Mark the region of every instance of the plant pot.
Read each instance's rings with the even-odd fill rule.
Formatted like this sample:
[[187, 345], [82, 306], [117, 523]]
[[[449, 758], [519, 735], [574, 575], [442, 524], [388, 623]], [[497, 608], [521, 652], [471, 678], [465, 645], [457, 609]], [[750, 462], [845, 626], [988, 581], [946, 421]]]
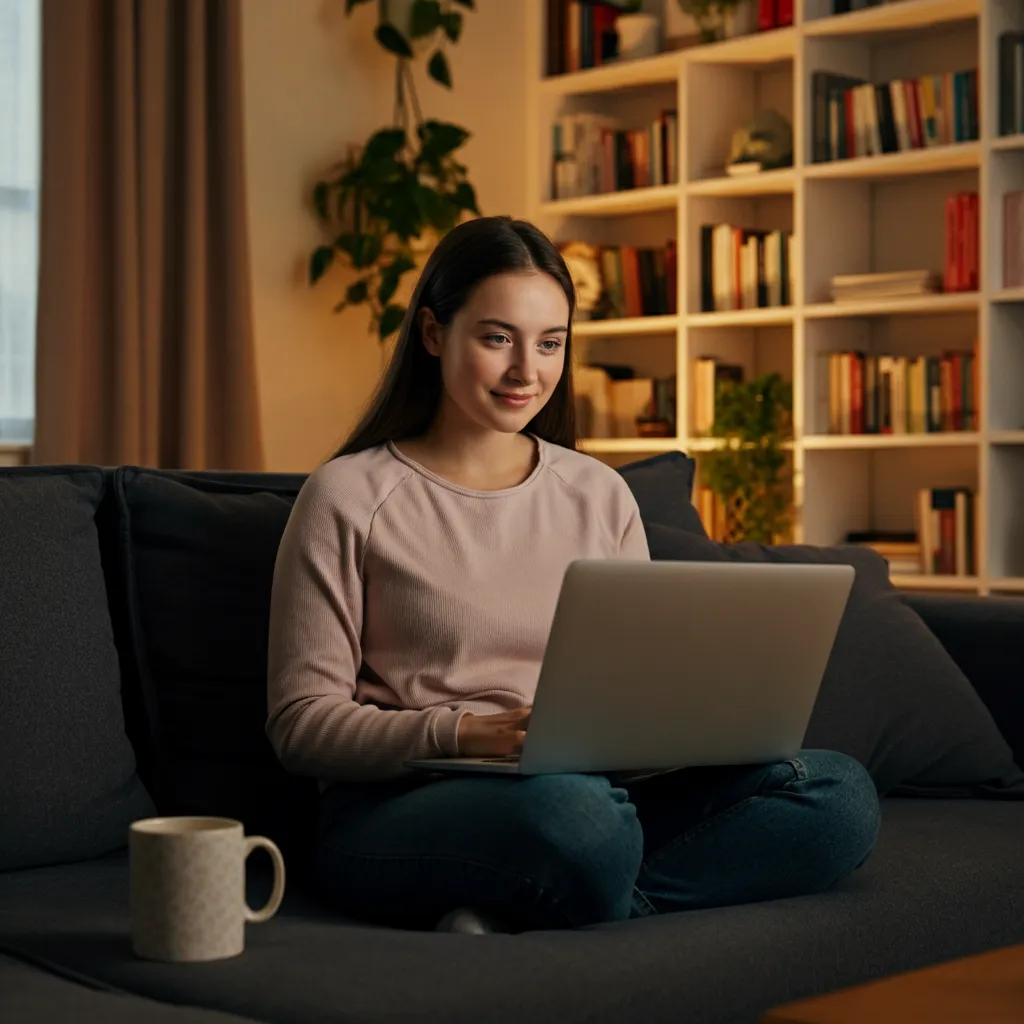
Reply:
[[615, 25], [618, 38], [618, 60], [629, 60], [656, 55], [660, 51], [661, 41], [661, 21], [656, 15], [644, 13], [620, 14], [616, 20]]
[[716, 4], [699, 16], [694, 16], [700, 31], [701, 41], [707, 43], [747, 35], [757, 31], [757, 8], [753, 0], [744, 0], [740, 4], [721, 7]]

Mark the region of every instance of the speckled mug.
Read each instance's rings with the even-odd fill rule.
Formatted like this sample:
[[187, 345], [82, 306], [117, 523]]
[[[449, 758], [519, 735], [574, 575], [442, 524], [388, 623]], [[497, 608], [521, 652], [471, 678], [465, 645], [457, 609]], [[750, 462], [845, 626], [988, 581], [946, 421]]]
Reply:
[[[233, 957], [243, 952], [245, 924], [266, 922], [278, 911], [284, 891], [285, 865], [279, 849], [270, 839], [260, 836], [245, 837], [242, 822], [227, 818], [199, 816], [171, 816], [136, 820], [129, 829], [131, 935], [134, 953], [142, 958], [173, 962], [199, 962]], [[247, 855], [257, 848], [267, 849], [274, 864], [273, 889], [267, 904], [256, 912], [247, 905], [245, 893], [245, 867]]]

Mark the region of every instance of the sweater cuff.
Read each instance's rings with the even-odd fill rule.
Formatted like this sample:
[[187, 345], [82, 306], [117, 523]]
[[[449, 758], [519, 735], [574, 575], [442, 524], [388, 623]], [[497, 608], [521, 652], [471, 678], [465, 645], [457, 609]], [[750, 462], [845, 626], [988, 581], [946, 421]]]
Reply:
[[444, 709], [434, 718], [434, 739], [444, 756], [455, 757], [459, 756], [458, 741], [458, 729], [461, 718], [468, 712], [464, 710]]

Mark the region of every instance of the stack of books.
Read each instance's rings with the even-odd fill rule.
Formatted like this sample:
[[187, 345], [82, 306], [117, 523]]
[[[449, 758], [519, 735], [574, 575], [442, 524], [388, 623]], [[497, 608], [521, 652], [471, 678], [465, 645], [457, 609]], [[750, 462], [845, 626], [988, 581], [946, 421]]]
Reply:
[[828, 367], [819, 376], [819, 422], [827, 422], [829, 434], [897, 434], [976, 430], [978, 425], [978, 395], [977, 350], [949, 351], [940, 356], [910, 356], [870, 355], [857, 351], [823, 353]]
[[970, 576], [976, 572], [975, 544], [975, 494], [970, 488], [923, 488], [916, 493], [916, 519], [918, 538], [921, 548], [921, 571], [926, 575], [947, 575]]
[[556, 120], [552, 127], [552, 170], [551, 195], [556, 200], [613, 192], [627, 189], [676, 183], [679, 179], [678, 156], [679, 147], [677, 111], [665, 109], [648, 124], [636, 129], [625, 129], [617, 119], [593, 113], [567, 115]]
[[717, 312], [791, 305], [793, 292], [793, 235], [789, 231], [753, 229], [722, 223], [701, 225], [701, 311]]
[[856, 77], [821, 71], [812, 73], [812, 153], [814, 162], [826, 162], [840, 159], [872, 156], [976, 140], [979, 136], [977, 67], [875, 84]]
[[831, 294], [834, 302], [856, 302], [915, 297], [942, 292], [942, 278], [937, 272], [929, 270], [909, 270], [895, 272], [834, 275], [831, 279]]
[[848, 533], [846, 543], [872, 550], [888, 562], [890, 575], [895, 576], [917, 575], [922, 573], [922, 548], [916, 533], [890, 533], [878, 531], [861, 531]]
[[634, 438], [648, 436], [673, 437], [676, 433], [676, 377], [655, 378], [635, 376], [630, 368], [607, 365], [582, 365], [574, 369], [577, 429], [581, 437], [598, 439]]

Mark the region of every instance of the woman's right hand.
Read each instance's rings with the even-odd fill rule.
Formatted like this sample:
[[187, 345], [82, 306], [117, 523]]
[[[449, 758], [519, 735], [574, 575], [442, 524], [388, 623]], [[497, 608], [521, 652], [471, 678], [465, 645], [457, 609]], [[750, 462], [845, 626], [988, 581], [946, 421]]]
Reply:
[[530, 719], [531, 705], [496, 714], [481, 716], [466, 713], [460, 719], [457, 734], [457, 741], [460, 756], [479, 757], [516, 755], [520, 753]]

